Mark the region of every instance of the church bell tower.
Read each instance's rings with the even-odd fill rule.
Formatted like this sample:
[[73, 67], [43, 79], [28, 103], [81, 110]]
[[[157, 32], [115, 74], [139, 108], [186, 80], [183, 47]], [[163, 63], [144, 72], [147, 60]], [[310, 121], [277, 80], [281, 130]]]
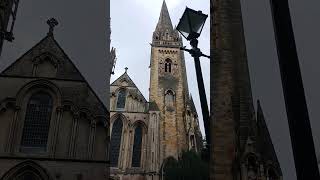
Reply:
[[166, 158], [171, 156], [177, 159], [180, 152], [188, 149], [186, 131], [185, 115], [186, 103], [188, 95], [188, 88], [184, 55], [180, 48], [182, 45], [182, 40], [177, 31], [173, 29], [172, 23], [169, 14], [165, 1], [163, 1], [161, 12], [156, 28], [153, 34], [151, 46], [150, 73], [150, 102], [155, 103], [158, 107], [160, 111], [159, 127], [160, 136], [159, 140], [160, 152], [160, 163]]

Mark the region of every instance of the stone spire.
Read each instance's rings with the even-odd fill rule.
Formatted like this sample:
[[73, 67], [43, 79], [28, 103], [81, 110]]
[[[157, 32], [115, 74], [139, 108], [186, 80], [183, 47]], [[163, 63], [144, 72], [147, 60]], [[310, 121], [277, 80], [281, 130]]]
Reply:
[[170, 17], [167, 7], [165, 0], [164, 0], [162, 6], [160, 16], [156, 27], [156, 31], [163, 31], [167, 29], [172, 31], [173, 29], [172, 23]]

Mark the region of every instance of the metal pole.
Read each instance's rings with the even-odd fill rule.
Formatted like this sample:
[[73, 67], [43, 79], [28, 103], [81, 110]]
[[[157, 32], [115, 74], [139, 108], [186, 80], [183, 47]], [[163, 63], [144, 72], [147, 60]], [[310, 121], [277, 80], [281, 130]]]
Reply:
[[201, 106], [203, 118], [204, 126], [206, 135], [207, 149], [209, 153], [210, 143], [210, 132], [209, 113], [206, 95], [205, 90], [202, 73], [201, 68], [200, 59], [199, 57], [203, 55], [200, 50], [197, 46], [198, 44], [198, 40], [196, 39], [192, 39], [190, 42], [192, 49], [190, 53], [194, 58], [195, 64], [196, 75], [198, 84], [198, 88], [199, 92]]
[[316, 156], [314, 146], [313, 138], [308, 113], [304, 90], [295, 43], [291, 20], [288, 3], [286, 0], [270, 0], [271, 4], [276, 41], [278, 53], [278, 57], [281, 75], [283, 90], [285, 101], [288, 121], [293, 152], [297, 176], [297, 180], [316, 180], [320, 179]]

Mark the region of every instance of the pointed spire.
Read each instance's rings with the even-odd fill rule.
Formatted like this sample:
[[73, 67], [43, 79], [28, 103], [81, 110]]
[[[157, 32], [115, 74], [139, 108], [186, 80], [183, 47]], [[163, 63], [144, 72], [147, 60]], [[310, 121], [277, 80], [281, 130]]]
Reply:
[[160, 15], [156, 29], [156, 31], [159, 31], [165, 29], [173, 30], [172, 22], [171, 21], [167, 6], [165, 0], [164, 0], [162, 6], [161, 10]]

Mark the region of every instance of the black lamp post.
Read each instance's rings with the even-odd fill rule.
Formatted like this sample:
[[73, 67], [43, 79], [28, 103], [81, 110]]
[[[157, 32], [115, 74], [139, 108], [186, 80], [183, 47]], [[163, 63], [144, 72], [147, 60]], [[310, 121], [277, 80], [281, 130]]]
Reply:
[[200, 61], [200, 57], [203, 56], [209, 58], [210, 58], [210, 56], [204, 55], [200, 50], [198, 47], [198, 41], [197, 39], [200, 35], [204, 26], [206, 19], [209, 16], [204, 14], [200, 11], [196, 11], [186, 7], [186, 8], [176, 28], [182, 35], [184, 37], [190, 42], [191, 47], [192, 45], [192, 49], [186, 49], [184, 46], [179, 49], [189, 52], [194, 59], [197, 79], [200, 98], [201, 107], [202, 111], [204, 125], [205, 129], [206, 137], [208, 151], [209, 153], [210, 135], [209, 131], [210, 133], [209, 127], [210, 129], [209, 120], [209, 112], [208, 107], [202, 75]]
[[315, 180], [320, 178], [317, 162], [314, 146], [313, 138], [309, 119], [308, 110], [305, 97], [302, 79], [299, 64], [291, 21], [288, 2], [287, 0], [271, 0], [272, 13], [278, 53], [278, 57], [282, 81], [284, 97], [285, 101], [288, 121], [296, 170], [298, 180], [305, 180], [309, 179]]

